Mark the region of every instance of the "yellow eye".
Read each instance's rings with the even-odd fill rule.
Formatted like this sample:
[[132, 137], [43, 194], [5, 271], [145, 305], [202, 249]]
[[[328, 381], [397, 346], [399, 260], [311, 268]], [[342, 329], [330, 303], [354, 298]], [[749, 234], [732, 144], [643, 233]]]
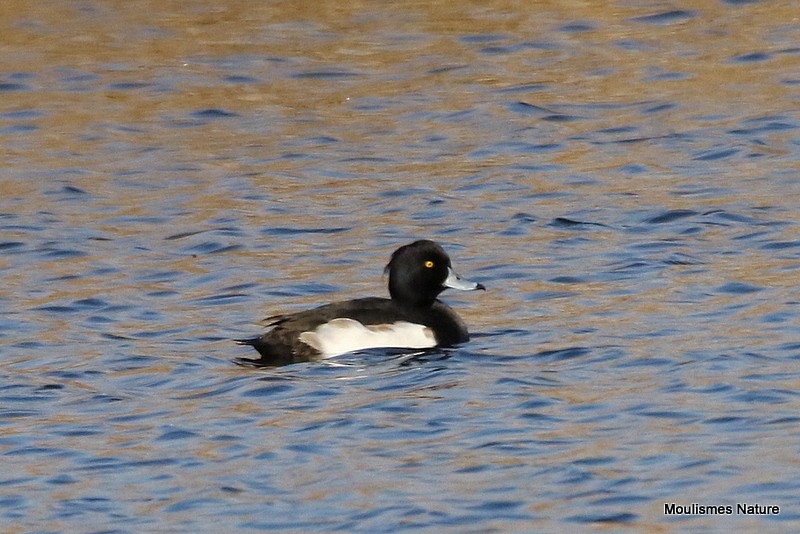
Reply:
[[430, 260], [426, 260], [428, 261], [425, 261], [424, 266], [427, 268], [433, 268], [434, 266], [434, 262]]

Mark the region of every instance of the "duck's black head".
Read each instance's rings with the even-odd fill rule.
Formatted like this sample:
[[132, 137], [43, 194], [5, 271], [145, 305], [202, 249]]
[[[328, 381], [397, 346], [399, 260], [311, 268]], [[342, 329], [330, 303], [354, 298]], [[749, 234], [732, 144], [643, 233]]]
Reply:
[[450, 259], [441, 246], [431, 240], [419, 240], [395, 250], [385, 270], [389, 272], [389, 291], [392, 299], [403, 305], [419, 307], [431, 306], [438, 295], [447, 288], [466, 290], [486, 289], [483, 285], [460, 278], [452, 269]]

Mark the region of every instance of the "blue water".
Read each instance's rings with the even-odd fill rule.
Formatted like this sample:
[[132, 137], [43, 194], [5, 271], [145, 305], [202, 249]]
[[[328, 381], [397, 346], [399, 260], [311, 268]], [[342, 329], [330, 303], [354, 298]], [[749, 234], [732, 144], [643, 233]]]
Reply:
[[[0, 524], [6, 532], [352, 532], [796, 531], [800, 522], [800, 486], [795, 468], [800, 447], [800, 321], [797, 286], [800, 263], [800, 115], [797, 108], [796, 39], [783, 8], [755, 2], [726, 2], [691, 10], [626, 5], [613, 10], [507, 12], [493, 4], [450, 21], [437, 6], [375, 6], [370, 13], [349, 7], [302, 17], [290, 9], [204, 5], [142, 21], [139, 13], [90, 3], [56, 15], [22, 9], [12, 20], [6, 69], [0, 73], [0, 138], [5, 150], [0, 202]], [[255, 353], [230, 341], [260, 333], [262, 317], [356, 296], [386, 295], [383, 268], [394, 248], [421, 237], [442, 242], [460, 273], [487, 286], [486, 294], [442, 294], [468, 323], [473, 339], [460, 347], [416, 353], [374, 350], [315, 363], [260, 369], [235, 364]], [[733, 507], [733, 514], [665, 515], [665, 504]], [[737, 502], [780, 507], [778, 515], [738, 515]], [[51, 35], [22, 47], [29, 36]]]

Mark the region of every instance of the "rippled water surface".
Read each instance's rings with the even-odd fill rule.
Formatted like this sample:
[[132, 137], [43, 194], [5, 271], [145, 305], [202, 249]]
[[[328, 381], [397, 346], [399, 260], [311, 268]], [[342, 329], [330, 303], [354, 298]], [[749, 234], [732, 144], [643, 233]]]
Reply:
[[[350, 532], [757, 531], [794, 532], [800, 525], [800, 294], [800, 27], [794, 2], [724, 1], [676, 2], [322, 2], [309, 6], [277, 2], [11, 2], [2, 11], [0, 222], [0, 525], [4, 532]], [[486, 294], [443, 294], [469, 325], [474, 339], [460, 347], [420, 354], [380, 350], [272, 369], [251, 369], [233, 362], [254, 353], [229, 341], [258, 333], [260, 318], [343, 298], [385, 294], [382, 269], [394, 248], [418, 238], [433, 238], [447, 247], [459, 272], [488, 286]], [[733, 507], [733, 514], [665, 515], [665, 504]], [[779, 515], [741, 515], [736, 503], [780, 507]]]

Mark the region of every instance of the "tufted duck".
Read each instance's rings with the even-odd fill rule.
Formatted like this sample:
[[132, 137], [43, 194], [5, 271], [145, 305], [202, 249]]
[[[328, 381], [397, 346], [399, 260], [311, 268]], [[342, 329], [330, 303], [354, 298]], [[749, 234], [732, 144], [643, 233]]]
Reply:
[[465, 324], [451, 308], [436, 298], [446, 288], [465, 290], [485, 289], [483, 285], [460, 278], [452, 269], [450, 259], [440, 245], [428, 240], [420, 240], [396, 249], [385, 269], [389, 274], [389, 291], [391, 298], [362, 298], [330, 304], [302, 312], [274, 316], [267, 319], [271, 330], [258, 337], [238, 341], [238, 343], [252, 346], [261, 354], [261, 359], [250, 361], [259, 365], [280, 365], [327, 358], [367, 348], [428, 348], [453, 345], [467, 341], [469, 337]]

